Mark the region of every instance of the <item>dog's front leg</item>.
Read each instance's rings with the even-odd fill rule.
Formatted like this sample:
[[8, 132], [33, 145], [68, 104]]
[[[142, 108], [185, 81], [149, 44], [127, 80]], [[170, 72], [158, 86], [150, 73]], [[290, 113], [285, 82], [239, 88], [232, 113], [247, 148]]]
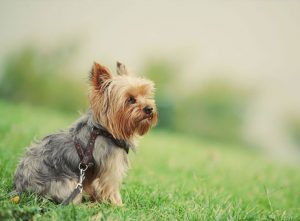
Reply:
[[105, 180], [105, 181], [98, 178], [99, 179], [94, 180], [92, 185], [94, 189], [94, 195], [91, 197], [93, 198], [97, 201], [102, 202], [108, 202], [114, 205], [118, 205], [119, 206], [123, 205], [121, 195], [119, 189], [119, 183], [106, 182], [109, 180]]
[[123, 204], [120, 192], [121, 191], [117, 190], [113, 192], [110, 194], [110, 196], [109, 201], [113, 204], [118, 206], [122, 206]]

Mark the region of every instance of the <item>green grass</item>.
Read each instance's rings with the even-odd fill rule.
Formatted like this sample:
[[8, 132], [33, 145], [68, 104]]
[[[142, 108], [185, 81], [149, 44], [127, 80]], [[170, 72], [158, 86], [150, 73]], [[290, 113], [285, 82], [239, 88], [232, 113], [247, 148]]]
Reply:
[[77, 117], [76, 113], [72, 116], [51, 110], [23, 105], [15, 105], [0, 101], [0, 220], [99, 220], [300, 220], [300, 167], [283, 165], [275, 161], [268, 160], [257, 153], [243, 148], [209, 142], [199, 139], [161, 131], [154, 131], [147, 135], [141, 140], [137, 154], [130, 153], [132, 165], [121, 191], [125, 205], [120, 207], [97, 203], [85, 203], [75, 206], [71, 205], [63, 208], [47, 200], [38, 197], [33, 194], [25, 194], [18, 205], [11, 203], [8, 194], [12, 189], [12, 178], [18, 159], [25, 152], [25, 147], [29, 145], [33, 138], [40, 138], [48, 133], [67, 126]]

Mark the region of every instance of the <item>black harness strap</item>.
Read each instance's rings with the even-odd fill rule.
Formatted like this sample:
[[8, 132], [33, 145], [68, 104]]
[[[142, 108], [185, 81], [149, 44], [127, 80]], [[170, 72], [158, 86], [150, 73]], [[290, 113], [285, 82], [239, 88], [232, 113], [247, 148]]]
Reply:
[[[98, 128], [97, 129], [99, 133], [99, 135], [103, 136], [110, 139], [116, 146], [122, 149], [124, 149], [127, 154], [129, 153], [129, 151], [130, 145], [124, 140], [115, 139], [112, 134], [111, 135], [108, 131]], [[94, 128], [96, 128], [95, 126]]]
[[83, 145], [81, 144], [80, 140], [79, 140], [75, 137], [74, 141], [75, 147], [77, 151], [79, 157], [81, 161], [80, 162], [81, 167], [85, 168], [86, 167], [92, 167], [94, 166], [93, 151], [96, 138], [100, 135], [99, 129], [98, 131], [96, 127], [93, 127], [92, 130], [89, 140], [85, 149], [82, 148]]
[[93, 151], [95, 143], [96, 138], [99, 136], [103, 136], [110, 139], [116, 146], [122, 149], [124, 149], [127, 154], [129, 153], [129, 149], [130, 147], [128, 143], [126, 141], [122, 140], [115, 139], [109, 132], [103, 129], [95, 127], [92, 127], [92, 131], [88, 142], [86, 148], [83, 148], [83, 145], [80, 140], [75, 137], [74, 140], [75, 147], [77, 152], [80, 159], [79, 168], [80, 172], [79, 181], [76, 187], [67, 199], [63, 201], [62, 205], [64, 206], [69, 204], [71, 202], [82, 192], [83, 186], [83, 181], [85, 178], [85, 171], [89, 168], [94, 167], [95, 163], [93, 156]]
[[64, 206], [68, 205], [69, 203], [73, 201], [76, 197], [77, 196], [82, 192], [82, 186], [77, 185], [77, 186], [66, 200], [63, 201], [61, 205]]

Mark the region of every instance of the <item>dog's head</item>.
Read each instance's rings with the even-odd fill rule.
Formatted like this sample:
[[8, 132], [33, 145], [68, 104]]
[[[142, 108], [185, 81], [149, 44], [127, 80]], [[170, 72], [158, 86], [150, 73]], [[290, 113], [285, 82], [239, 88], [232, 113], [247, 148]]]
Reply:
[[91, 87], [89, 96], [90, 100], [90, 104], [96, 121], [105, 127], [116, 139], [129, 139], [136, 135], [144, 135], [152, 126], [156, 124], [158, 118], [157, 111], [154, 99], [154, 84], [152, 81], [142, 78], [132, 76], [128, 71], [125, 65], [117, 62], [117, 76], [113, 76], [109, 70], [109, 69], [97, 63], [94, 63], [91, 73], [90, 82], [91, 80]]

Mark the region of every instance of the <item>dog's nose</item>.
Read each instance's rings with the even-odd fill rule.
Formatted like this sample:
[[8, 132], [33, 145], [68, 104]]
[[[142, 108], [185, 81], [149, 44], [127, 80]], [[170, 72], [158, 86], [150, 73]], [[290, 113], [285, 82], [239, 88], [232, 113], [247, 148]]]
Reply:
[[150, 114], [152, 113], [153, 108], [149, 106], [147, 106], [143, 109], [145, 113], [149, 115]]

